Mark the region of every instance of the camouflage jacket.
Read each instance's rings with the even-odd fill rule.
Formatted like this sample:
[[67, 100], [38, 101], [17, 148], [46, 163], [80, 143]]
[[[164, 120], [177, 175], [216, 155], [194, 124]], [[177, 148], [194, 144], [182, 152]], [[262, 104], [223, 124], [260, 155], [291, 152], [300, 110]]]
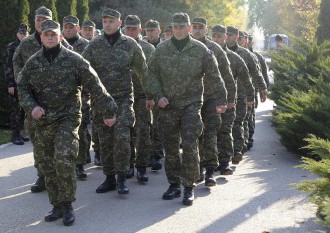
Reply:
[[252, 81], [249, 75], [249, 71], [243, 59], [237, 54], [233, 52], [226, 47], [224, 47], [224, 49], [230, 62], [230, 64], [234, 79], [237, 81], [237, 86], [238, 84], [237, 90], [237, 94], [240, 99], [241, 96], [245, 97], [246, 96], [247, 101], [254, 101], [254, 87], [252, 83]]
[[161, 97], [166, 97], [169, 101], [170, 106], [182, 108], [194, 103], [203, 101], [203, 90], [214, 95], [218, 102], [217, 104], [227, 104], [227, 95], [225, 87], [219, 71], [216, 59], [212, 51], [207, 48], [204, 44], [194, 39], [189, 36], [190, 40], [181, 51], [177, 49], [172, 40], [167, 40], [158, 45], [156, 49], [152, 54], [149, 60], [148, 65], [149, 70], [148, 75], [148, 92], [151, 93], [155, 100], [157, 100]]
[[8, 88], [13, 87], [15, 88], [15, 93], [16, 91], [16, 83], [14, 75], [13, 62], [13, 56], [16, 50], [20, 43], [20, 42], [17, 38], [16, 41], [13, 42], [8, 44], [5, 49], [4, 64], [3, 63], [4, 67], [3, 66], [5, 77], [5, 83], [6, 93], [8, 89]]
[[237, 91], [236, 83], [234, 80], [232, 72], [230, 67], [230, 63], [223, 49], [219, 45], [212, 41], [207, 38], [204, 44], [205, 44], [207, 48], [213, 51], [216, 58], [218, 62], [219, 67], [218, 67], [225, 85], [228, 94], [227, 98], [229, 103], [234, 103], [236, 99], [236, 95]]
[[89, 41], [80, 36], [79, 37], [72, 45], [73, 49], [73, 51], [74, 51], [80, 54], [82, 54], [82, 53], [87, 46], [89, 42]]
[[43, 54], [42, 48], [29, 59], [17, 78], [18, 89], [18, 93], [21, 105], [29, 115], [36, 106], [42, 107], [45, 111], [45, 115], [39, 120], [35, 121], [38, 126], [48, 125], [56, 121], [70, 117], [74, 117], [81, 118], [81, 86], [83, 85], [92, 95], [94, 101], [93, 105], [98, 113], [103, 114], [104, 118], [113, 118], [117, 108], [115, 101], [107, 92], [103, 85], [100, 81], [95, 71], [85, 59], [77, 53], [71, 51], [61, 46], [61, 51], [51, 63], [47, 60]]
[[255, 89], [258, 88], [259, 90], [263, 90], [267, 89], [265, 81], [262, 75], [258, 60], [256, 56], [251, 52], [248, 50], [238, 45], [234, 47], [234, 51], [233, 48], [228, 48], [231, 50], [234, 52], [236, 52], [244, 61], [249, 71], [250, 76], [252, 79]]
[[[19, 47], [17, 48], [13, 58], [13, 60], [14, 74], [16, 79], [19, 73], [23, 68], [28, 59], [39, 50], [42, 48], [42, 44], [39, 43], [35, 36], [36, 32], [22, 40]], [[64, 47], [73, 49], [72, 48], [64, 38], [63, 38], [62, 42], [61, 42]]]
[[267, 86], [268, 89], [269, 85], [269, 81], [268, 70], [268, 66], [267, 66], [265, 58], [259, 53], [254, 51], [252, 51], [257, 57], [261, 68], [262, 74]]
[[[148, 61], [150, 57], [152, 52], [155, 50], [155, 47], [149, 43], [141, 39], [138, 39], [137, 41], [140, 46], [141, 46], [143, 51], [146, 58], [146, 61]], [[133, 78], [134, 93], [134, 97], [135, 99], [146, 98], [145, 92], [142, 87], [138, 79], [137, 78]]]
[[144, 54], [141, 48], [134, 39], [122, 34], [112, 47], [103, 34], [92, 39], [82, 54], [84, 58], [90, 61], [91, 65], [97, 72], [102, 82], [108, 91], [115, 98], [129, 98], [133, 100], [133, 94], [132, 73], [140, 80], [142, 87], [146, 86], [146, 81], [147, 67]]

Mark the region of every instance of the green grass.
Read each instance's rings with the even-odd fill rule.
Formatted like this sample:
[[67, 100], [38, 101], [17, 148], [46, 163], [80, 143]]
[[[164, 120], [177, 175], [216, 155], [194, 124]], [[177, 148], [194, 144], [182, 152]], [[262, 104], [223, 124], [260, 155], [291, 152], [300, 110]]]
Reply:
[[4, 129], [0, 128], [0, 145], [6, 143], [10, 141], [11, 137], [11, 131], [7, 129]]

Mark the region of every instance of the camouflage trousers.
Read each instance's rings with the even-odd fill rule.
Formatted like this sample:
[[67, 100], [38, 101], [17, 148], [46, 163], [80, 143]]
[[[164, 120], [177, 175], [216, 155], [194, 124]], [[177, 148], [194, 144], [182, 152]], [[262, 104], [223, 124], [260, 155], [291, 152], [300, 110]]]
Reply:
[[90, 148], [91, 142], [91, 137], [87, 127], [88, 126], [86, 121], [82, 121], [78, 131], [79, 135], [79, 150], [78, 155], [76, 160], [76, 164], [79, 165], [85, 165], [86, 163], [87, 154], [88, 154]]
[[69, 118], [66, 118], [46, 126], [36, 126], [36, 136], [34, 141], [35, 155], [36, 162], [43, 173], [45, 177], [45, 183], [51, 205], [57, 206], [66, 203], [72, 203], [75, 199], [76, 185], [75, 162], [78, 152], [79, 140], [78, 133], [80, 121], [79, 117], [73, 117]]
[[95, 152], [99, 152], [100, 151], [99, 138], [97, 127], [95, 122], [95, 118], [93, 118], [92, 121], [92, 140], [93, 144], [92, 146]]
[[10, 107], [10, 126], [12, 130], [21, 131], [23, 127], [24, 123], [24, 117], [25, 113], [23, 109], [21, 107], [19, 103], [19, 100], [17, 95], [14, 96], [10, 95], [9, 97], [11, 109]]
[[253, 121], [255, 120], [251, 119], [252, 118], [253, 118], [254, 107], [247, 107], [247, 114], [244, 120], [244, 143], [242, 152], [245, 152], [247, 149], [247, 145], [249, 141], [249, 134], [250, 136], [249, 126], [250, 120]]
[[149, 159], [151, 148], [150, 127], [151, 111], [146, 109], [146, 98], [136, 99], [134, 102], [134, 109], [136, 121], [134, 127], [131, 128], [131, 155], [130, 164], [133, 165], [136, 161], [136, 168], [143, 167], [147, 167], [149, 163]]
[[130, 130], [133, 125], [135, 120], [133, 108], [133, 101], [127, 99], [123, 100], [119, 99], [115, 99], [118, 106], [118, 109], [116, 115], [116, 123], [111, 127], [106, 126], [103, 121], [103, 116], [96, 116], [95, 121], [99, 136], [100, 149], [101, 155], [101, 159], [103, 170], [104, 175], [112, 175], [116, 174], [121, 175], [126, 175], [129, 168], [129, 162], [131, 154], [130, 137]]
[[164, 157], [163, 152], [163, 145], [160, 138], [159, 131], [159, 125], [158, 121], [159, 117], [159, 112], [160, 112], [159, 108], [155, 106], [155, 107], [152, 112], [152, 116], [151, 135], [152, 144], [151, 153], [151, 159], [160, 159]]
[[201, 161], [201, 166], [207, 168], [212, 168], [210, 167], [216, 168], [219, 164], [218, 160], [217, 137], [218, 130], [220, 129], [221, 123], [221, 114], [216, 112], [216, 100], [210, 99], [204, 102], [201, 110], [201, 114], [203, 123], [203, 132], [199, 140], [199, 150]]
[[257, 91], [255, 97], [255, 101], [254, 108], [252, 110], [251, 115], [249, 119], [248, 126], [249, 129], [248, 142], [251, 140], [254, 134], [255, 130], [255, 126], [256, 114], [255, 110], [258, 106], [258, 93]]
[[234, 122], [232, 133], [233, 133], [234, 143], [234, 155], [235, 155], [242, 152], [244, 145], [244, 119], [246, 118], [247, 114], [247, 106], [245, 100], [245, 98], [238, 98], [236, 108], [236, 116]]
[[35, 142], [36, 126], [35, 122], [30, 114], [27, 114], [27, 115], [24, 122], [25, 129], [30, 139], [33, 146], [34, 165], [34, 166], [37, 170], [37, 176], [42, 178], [43, 174], [37, 162], [37, 156], [38, 158], [37, 152], [35, 149], [35, 145], [34, 147]]
[[231, 109], [227, 109], [226, 112], [221, 114], [222, 122], [221, 128], [218, 132], [218, 141], [217, 145], [218, 145], [219, 158], [219, 162], [230, 162], [231, 159], [234, 155], [234, 141], [232, 132], [233, 130], [234, 123], [236, 116], [236, 110], [237, 109], [233, 108]]
[[[169, 106], [164, 109], [159, 109], [159, 122], [161, 139], [164, 146], [166, 156], [165, 157], [165, 169], [168, 181], [171, 184], [178, 184], [182, 183], [185, 187], [192, 187], [199, 177], [199, 165], [200, 163], [198, 147], [198, 139], [202, 132], [201, 107], [201, 103], [195, 103], [183, 109], [176, 108]], [[182, 139], [182, 155], [180, 161], [180, 135]]]

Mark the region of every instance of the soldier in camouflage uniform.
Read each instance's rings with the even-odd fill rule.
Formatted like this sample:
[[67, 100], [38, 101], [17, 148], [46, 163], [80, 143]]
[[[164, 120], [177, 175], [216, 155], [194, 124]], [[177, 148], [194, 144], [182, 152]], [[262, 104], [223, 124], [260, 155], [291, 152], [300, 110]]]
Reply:
[[[83, 167], [86, 163], [87, 158], [91, 159], [89, 152], [91, 141], [91, 137], [87, 128], [87, 126], [90, 121], [90, 105], [89, 101], [90, 97], [88, 91], [87, 93], [83, 87], [82, 96], [82, 120], [79, 129], [79, 151], [76, 162], [76, 175], [79, 180], [86, 180], [88, 175], [84, 173], [84, 169]], [[73, 52], [74, 51], [81, 54], [89, 42], [85, 39], [81, 37], [78, 33], [80, 29], [79, 24], [79, 19], [74, 16], [70, 15], [63, 18], [63, 27], [64, 37], [73, 48]]]
[[[156, 171], [161, 169], [162, 165], [160, 161], [164, 156], [163, 152], [163, 148], [159, 135], [158, 119], [159, 117], [159, 109], [156, 105], [152, 112], [152, 116], [153, 120], [151, 130], [152, 130], [151, 134], [152, 138], [152, 149], [150, 158], [150, 162], [151, 170]], [[153, 45], [156, 48], [158, 44], [162, 42], [162, 40], [160, 36], [161, 35], [161, 31], [159, 22], [151, 19], [145, 23], [145, 28], [144, 28], [146, 35], [145, 40], [149, 43]]]
[[170, 39], [173, 35], [173, 30], [172, 25], [167, 25], [166, 27], [165, 25], [164, 32], [164, 40], [166, 40]]
[[[133, 104], [134, 100], [132, 79], [132, 73], [136, 74], [133, 78], [138, 78], [141, 82], [145, 83], [147, 68], [144, 55], [142, 50], [135, 40], [121, 33], [120, 28], [122, 22], [118, 11], [111, 9], [107, 9], [102, 13], [104, 34], [94, 38], [84, 50], [83, 55], [91, 64], [99, 75], [102, 82], [115, 99], [118, 105], [117, 118], [117, 122], [110, 130], [102, 125], [102, 116], [96, 115], [94, 123], [98, 129], [101, 141], [100, 140], [103, 172], [106, 176], [106, 180], [96, 190], [97, 194], [117, 189], [119, 194], [128, 194], [129, 190], [126, 184], [126, 175], [129, 168], [129, 161], [131, 153], [130, 142], [130, 129], [134, 124], [135, 119], [134, 115]], [[117, 182], [114, 176], [117, 175]]]
[[9, 96], [11, 108], [10, 115], [10, 126], [12, 130], [12, 136], [11, 141], [16, 145], [23, 145], [25, 141], [29, 141], [29, 138], [25, 137], [21, 135], [21, 131], [23, 127], [24, 118], [25, 114], [19, 103], [17, 92], [17, 87], [16, 82], [14, 76], [13, 64], [12, 60], [15, 52], [20, 43], [28, 34], [28, 26], [25, 24], [20, 24], [20, 25], [16, 34], [16, 39], [14, 42], [10, 43], [6, 46], [5, 53], [4, 62], [5, 84], [6, 92]]
[[[260, 67], [262, 72], [263, 77], [266, 83], [267, 88], [269, 88], [269, 87], [268, 66], [267, 66], [265, 58], [258, 52], [253, 50], [253, 38], [250, 34], [248, 38], [248, 43], [247, 45], [249, 50], [254, 54], [255, 54], [259, 62]], [[249, 121], [249, 134], [248, 143], [247, 145], [248, 149], [252, 147], [253, 145], [253, 136], [255, 128], [255, 111], [253, 111], [253, 114]], [[255, 94], [255, 103], [254, 107], [257, 108], [258, 106], [258, 100], [257, 91]]]
[[[173, 37], [169, 40], [167, 40], [157, 46], [156, 50], [152, 54], [148, 63], [148, 92], [154, 97], [160, 109], [160, 114], [159, 119], [161, 139], [163, 143], [165, 151], [165, 168], [168, 181], [170, 185], [168, 189], [161, 197], [165, 200], [170, 200], [179, 197], [181, 194], [180, 184], [182, 183], [184, 187], [183, 205], [193, 205], [194, 193], [193, 188], [200, 175], [199, 168], [200, 162], [198, 148], [198, 139], [202, 131], [201, 108], [203, 100], [203, 90], [215, 96], [216, 104], [214, 111], [224, 111], [223, 105], [227, 103], [226, 96], [219, 90], [223, 90], [223, 84], [216, 59], [212, 52], [202, 43], [192, 38], [189, 34], [191, 27], [189, 16], [185, 13], [175, 13], [172, 19]], [[182, 160], [180, 160], [180, 136], [182, 139]]]
[[[261, 89], [261, 97], [263, 103], [266, 100], [267, 94], [267, 89], [266, 84], [262, 76], [258, 63], [257, 58], [248, 50], [238, 45], [237, 41], [239, 37], [239, 31], [236, 27], [228, 26], [227, 29], [227, 38], [226, 42], [229, 50], [230, 50], [238, 54], [244, 61], [249, 71], [249, 74], [253, 82], [255, 88]], [[234, 126], [243, 120], [244, 125], [251, 113], [252, 107], [247, 106], [246, 99], [246, 95], [238, 98], [237, 105], [236, 118]], [[235, 164], [238, 164], [242, 159], [242, 153], [244, 153], [243, 149], [245, 145], [245, 142], [238, 141], [234, 140], [234, 156], [231, 161]], [[247, 135], [248, 128], [244, 127], [244, 135]]]
[[36, 151], [35, 156], [37, 163], [45, 176], [46, 185], [49, 198], [53, 208], [51, 212], [44, 217], [46, 222], [54, 221], [62, 217], [64, 225], [68, 226], [73, 224], [75, 220], [75, 215], [71, 204], [75, 199], [76, 184], [75, 173], [75, 159], [78, 153], [78, 131], [81, 120], [81, 90], [82, 86], [88, 90], [93, 98], [95, 110], [104, 117], [104, 123], [107, 127], [111, 127], [116, 121], [115, 114], [117, 107], [113, 99], [108, 93], [100, 81], [95, 71], [85, 59], [78, 54], [71, 51], [63, 47], [60, 43], [62, 36], [60, 32], [60, 24], [51, 20], [45, 20], [42, 24], [42, 29], [41, 40], [44, 46], [35, 54], [29, 58], [17, 79], [19, 96], [22, 106], [28, 114], [32, 116], [35, 124], [35, 131], [34, 146]]
[[[137, 180], [141, 182], [148, 182], [148, 177], [146, 173], [146, 169], [149, 163], [149, 157], [151, 149], [150, 126], [151, 114], [150, 109], [146, 109], [146, 96], [145, 92], [142, 88], [137, 78], [133, 78], [134, 92], [134, 109], [136, 121], [134, 128], [134, 130], [136, 133], [136, 160], [137, 176]], [[155, 49], [153, 45], [141, 39], [141, 33], [142, 31], [140, 18], [136, 15], [128, 15], [125, 20], [125, 24], [124, 31], [125, 35], [129, 36], [136, 40], [141, 47], [146, 57], [147, 62], [151, 54]], [[131, 161], [131, 169], [134, 164], [135, 156], [135, 147], [134, 143], [131, 143], [131, 150], [132, 154]], [[134, 140], [131, 136], [131, 142]]]
[[87, 40], [89, 41], [93, 39], [95, 32], [96, 26], [94, 22], [90, 20], [86, 20], [84, 21], [83, 22], [81, 28], [81, 36]]
[[[252, 106], [254, 99], [254, 89], [251, 78], [250, 78], [248, 69], [244, 61], [240, 56], [228, 49], [226, 45], [227, 31], [225, 26], [219, 25], [215, 25], [212, 29], [212, 40], [221, 46], [227, 54], [227, 56], [230, 62], [230, 66], [235, 80], [237, 83], [237, 95], [239, 100], [247, 102], [247, 106]], [[218, 141], [218, 149], [221, 153], [219, 159], [220, 164], [219, 169], [221, 175], [229, 175], [233, 174], [233, 170], [229, 167], [229, 163], [234, 154], [234, 150], [233, 133], [236, 137], [235, 140], [239, 140], [244, 141], [244, 137], [243, 118], [240, 122], [236, 122], [239, 120], [239, 115], [236, 119], [236, 111], [241, 111], [238, 107], [232, 114], [228, 114], [228, 118], [223, 118], [223, 123], [224, 127], [230, 136], [228, 138], [227, 146], [225, 151], [222, 143]], [[242, 99], [241, 100], [242, 96], [246, 96], [246, 99]]]
[[[214, 110], [216, 102], [215, 97], [206, 92], [204, 94], [204, 100], [202, 110], [202, 117], [204, 125], [204, 130], [201, 138], [200, 139], [200, 146], [199, 146], [201, 158], [201, 170], [204, 166], [206, 168], [205, 183], [206, 186], [212, 186], [216, 185], [216, 181], [213, 176], [213, 170], [219, 166], [218, 155], [217, 141], [221, 141], [221, 149], [226, 149], [230, 139], [226, 139], [231, 135], [227, 135], [224, 129], [228, 125], [221, 124], [221, 120], [227, 122], [228, 115], [235, 111], [236, 87], [230, 68], [229, 62], [225, 53], [221, 47], [207, 38], [206, 34], [208, 30], [206, 20], [202, 18], [195, 18], [192, 22], [192, 34], [193, 38], [198, 40], [205, 44], [207, 48], [214, 52], [214, 54], [217, 59], [221, 75], [225, 84], [226, 90], [221, 90], [225, 93], [227, 89], [228, 97], [228, 105], [225, 113], [217, 114]], [[221, 130], [221, 134], [217, 133]]]

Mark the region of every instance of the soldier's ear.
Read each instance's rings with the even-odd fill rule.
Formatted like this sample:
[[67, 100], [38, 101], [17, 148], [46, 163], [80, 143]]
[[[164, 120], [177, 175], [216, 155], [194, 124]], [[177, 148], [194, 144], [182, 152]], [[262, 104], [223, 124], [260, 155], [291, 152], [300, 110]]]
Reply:
[[63, 38], [63, 35], [61, 34], [59, 34], [59, 42], [61, 42]]
[[122, 25], [122, 20], [120, 20], [118, 22], [120, 28]]

